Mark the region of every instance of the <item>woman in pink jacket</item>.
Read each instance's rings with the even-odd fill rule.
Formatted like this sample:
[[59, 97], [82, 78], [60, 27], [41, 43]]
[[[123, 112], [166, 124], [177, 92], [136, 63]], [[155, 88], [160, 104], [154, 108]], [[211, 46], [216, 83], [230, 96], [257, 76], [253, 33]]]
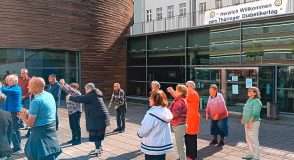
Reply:
[[[214, 145], [219, 144], [216, 146], [220, 147], [224, 146], [224, 137], [227, 137], [228, 135], [228, 123], [227, 125], [228, 117], [228, 113], [224, 98], [223, 97], [221, 93], [217, 92], [219, 90], [218, 89], [217, 85], [213, 84], [212, 84], [209, 89], [209, 94], [210, 94], [207, 105], [206, 112], [206, 119], [208, 120], [210, 114], [211, 122], [211, 135], [215, 136], [214, 137], [212, 141], [211, 140], [210, 145]], [[220, 137], [220, 141], [218, 142], [217, 136], [219, 135]]]

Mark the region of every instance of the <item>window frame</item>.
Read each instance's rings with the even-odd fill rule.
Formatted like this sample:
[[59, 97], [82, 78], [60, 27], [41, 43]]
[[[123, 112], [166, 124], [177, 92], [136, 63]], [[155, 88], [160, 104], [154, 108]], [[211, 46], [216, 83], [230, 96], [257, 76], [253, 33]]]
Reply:
[[169, 5], [171, 6], [167, 6], [167, 18], [173, 18], [174, 16], [174, 5]]
[[206, 2], [202, 2], [204, 3], [199, 3], [199, 10], [200, 14], [204, 14], [206, 10]]
[[149, 9], [147, 10], [146, 11], [146, 21], [148, 22], [152, 21], [152, 11], [153, 10]]
[[[240, 0], [232, 0], [232, 5], [237, 5], [241, 4]], [[245, 3], [246, 3], [246, 2], [245, 1]]]
[[215, 8], [217, 9], [222, 8], [222, 0], [215, 0]]
[[162, 20], [163, 18], [163, 12], [162, 7], [158, 7], [160, 8], [156, 8], [156, 20]]
[[179, 16], [186, 16], [187, 12], [187, 7], [186, 3], [180, 3], [179, 6]]

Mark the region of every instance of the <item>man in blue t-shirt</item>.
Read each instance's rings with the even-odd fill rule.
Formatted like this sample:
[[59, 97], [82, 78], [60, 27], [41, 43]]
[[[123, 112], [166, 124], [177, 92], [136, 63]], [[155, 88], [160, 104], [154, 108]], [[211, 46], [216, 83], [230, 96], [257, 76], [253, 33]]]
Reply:
[[28, 88], [30, 93], [32, 93], [35, 97], [30, 104], [29, 110], [23, 109], [17, 116], [22, 119], [31, 129], [31, 134], [27, 142], [25, 149], [25, 153], [28, 159], [34, 159], [47, 160], [56, 159], [61, 152], [60, 146], [59, 144], [55, 127], [56, 113], [56, 106], [54, 98], [50, 93], [44, 91], [45, 83], [44, 79], [40, 77], [35, 77], [30, 80]]

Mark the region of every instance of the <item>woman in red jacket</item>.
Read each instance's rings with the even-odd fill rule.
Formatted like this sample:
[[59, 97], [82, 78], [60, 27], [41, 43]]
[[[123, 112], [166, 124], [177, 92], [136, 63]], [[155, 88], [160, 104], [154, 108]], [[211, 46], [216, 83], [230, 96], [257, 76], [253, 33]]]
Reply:
[[171, 122], [172, 127], [174, 131], [177, 149], [180, 159], [181, 160], [186, 160], [186, 156], [184, 148], [185, 137], [186, 127], [186, 123], [187, 107], [188, 105], [186, 100], [187, 92], [187, 87], [184, 85], [178, 84], [176, 87], [176, 91], [175, 91], [170, 87], [166, 90], [175, 98], [173, 102], [169, 107], [169, 108], [173, 115], [173, 119]]

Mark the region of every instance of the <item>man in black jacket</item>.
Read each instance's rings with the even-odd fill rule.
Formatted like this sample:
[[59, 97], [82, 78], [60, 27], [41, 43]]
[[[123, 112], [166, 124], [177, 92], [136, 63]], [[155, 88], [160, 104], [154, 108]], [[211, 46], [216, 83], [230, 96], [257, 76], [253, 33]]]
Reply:
[[0, 144], [0, 159], [10, 159], [10, 157], [12, 153], [11, 146], [10, 148], [12, 132], [13, 128], [12, 123], [12, 118], [10, 113], [2, 110], [0, 109]]

